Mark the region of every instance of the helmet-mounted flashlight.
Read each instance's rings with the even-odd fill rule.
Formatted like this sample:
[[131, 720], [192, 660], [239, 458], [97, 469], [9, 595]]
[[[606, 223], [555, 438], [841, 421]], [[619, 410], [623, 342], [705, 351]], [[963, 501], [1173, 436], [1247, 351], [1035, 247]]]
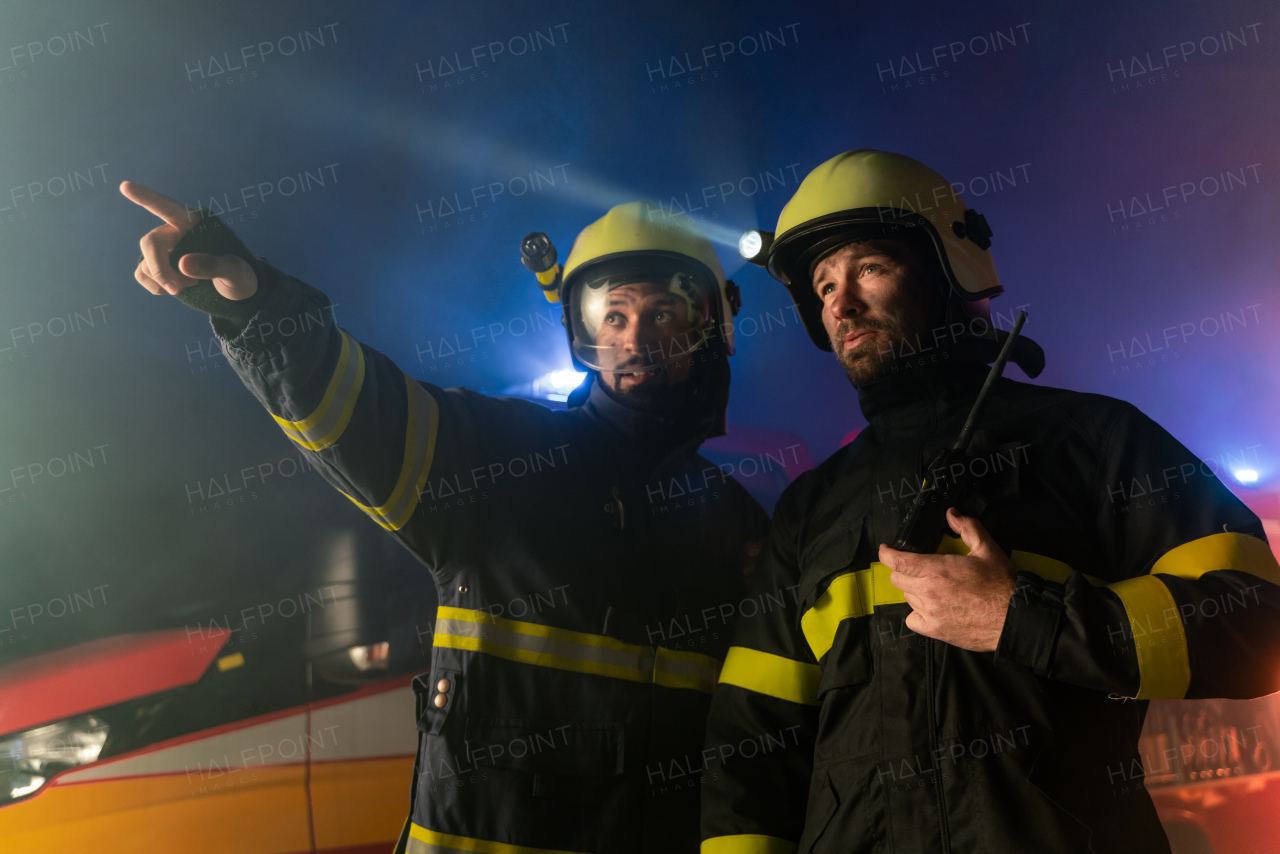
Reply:
[[557, 251], [545, 233], [536, 232], [528, 235], [521, 242], [522, 263], [532, 272], [539, 273], [549, 270], [557, 261]]
[[752, 229], [743, 233], [738, 242], [738, 252], [745, 260], [762, 267], [766, 266], [768, 254], [775, 237], [774, 232]]
[[536, 232], [528, 235], [521, 241], [521, 261], [526, 268], [535, 274], [546, 299], [552, 303], [558, 303], [560, 299], [559, 291], [562, 269], [557, 263], [558, 257], [556, 249], [545, 233]]

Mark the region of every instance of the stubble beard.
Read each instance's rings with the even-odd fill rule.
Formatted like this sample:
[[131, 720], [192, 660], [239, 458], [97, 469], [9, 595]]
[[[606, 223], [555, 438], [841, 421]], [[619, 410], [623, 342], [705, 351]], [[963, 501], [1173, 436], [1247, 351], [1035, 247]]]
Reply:
[[629, 408], [651, 414], [669, 416], [675, 415], [688, 405], [692, 384], [688, 378], [678, 381], [673, 381], [665, 365], [656, 368], [658, 381], [639, 384], [624, 388], [620, 381], [621, 373], [609, 373], [601, 376], [601, 383], [606, 393], [616, 401]]
[[[887, 321], [867, 318], [860, 320], [848, 319], [840, 322], [832, 342], [836, 357], [854, 387], [860, 387], [891, 373], [894, 354], [900, 342], [907, 339], [906, 325], [900, 317]], [[878, 333], [873, 340], [863, 342], [847, 350], [843, 339], [852, 332], [870, 330]]]

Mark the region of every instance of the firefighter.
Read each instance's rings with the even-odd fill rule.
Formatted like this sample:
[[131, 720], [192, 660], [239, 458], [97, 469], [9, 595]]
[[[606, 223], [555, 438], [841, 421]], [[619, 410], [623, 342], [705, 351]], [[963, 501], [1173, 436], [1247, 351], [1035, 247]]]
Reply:
[[[960, 432], [1005, 334], [993, 331], [987, 300], [1002, 292], [990, 254], [991, 230], [940, 175], [916, 161], [893, 153], [856, 149], [814, 168], [781, 212], [776, 232], [743, 235], [742, 250], [787, 286], [814, 344], [834, 353], [854, 385], [868, 425], [853, 442], [793, 482], [781, 498], [751, 584], [797, 588], [796, 607], [740, 622], [711, 709], [706, 750], [717, 759], [704, 790], [702, 851], [711, 854], [800, 852], [992, 852], [1169, 852], [1169, 847], [1144, 783], [1138, 741], [1149, 699], [1253, 696], [1280, 690], [1280, 570], [1258, 521], [1189, 450], [1131, 405], [1114, 399], [1000, 379], [958, 470], [923, 470]], [[951, 531], [930, 554], [889, 548], [917, 490], [936, 490], [948, 476], [970, 484], [957, 506], [944, 508]], [[1043, 367], [1043, 351], [1023, 338], [1012, 356], [1030, 377]], [[762, 734], [779, 734], [749, 752], [739, 749]]]
[[426, 565], [439, 591], [430, 672], [414, 679], [420, 738], [408, 818], [398, 848], [412, 852], [692, 852], [698, 849], [698, 790], [693, 786], [657, 787], [652, 769], [700, 753], [707, 710], [733, 617], [720, 606], [741, 599], [750, 560], [763, 540], [768, 517], [739, 484], [695, 452], [703, 439], [723, 432], [737, 296], [708, 241], [688, 219], [641, 202], [617, 206], [578, 235], [553, 292], [564, 308], [572, 358], [589, 375], [565, 411], [421, 383], [335, 325], [326, 295], [253, 256], [223, 223], [128, 181], [121, 192], [165, 222], [144, 237], [136, 279], [153, 294], [169, 293], [210, 315], [227, 360], [291, 440], [307, 452], [322, 475]]

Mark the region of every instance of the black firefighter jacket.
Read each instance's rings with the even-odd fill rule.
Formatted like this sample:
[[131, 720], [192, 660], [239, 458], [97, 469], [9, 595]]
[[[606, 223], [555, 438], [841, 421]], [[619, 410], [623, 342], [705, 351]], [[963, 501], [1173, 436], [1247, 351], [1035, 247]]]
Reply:
[[[415, 679], [419, 746], [410, 818], [400, 844], [410, 852], [692, 852], [698, 849], [698, 789], [666, 785], [660, 770], [673, 759], [699, 755], [710, 698], [745, 583], [748, 542], [758, 549], [767, 531], [767, 515], [735, 480], [694, 452], [711, 422], [692, 434], [618, 405], [596, 388], [586, 404], [566, 411], [420, 382], [334, 324], [329, 300], [319, 291], [253, 258], [263, 290], [257, 311], [242, 330], [215, 314], [214, 326], [230, 364], [290, 439], [306, 450], [323, 476], [425, 564], [439, 591], [430, 672]], [[670, 486], [676, 481], [697, 488], [697, 495]], [[210, 251], [190, 242], [183, 251]]]
[[[834, 852], [845, 854], [1049, 854], [1169, 852], [1169, 847], [1143, 782], [1138, 740], [1149, 698], [1257, 697], [1280, 688], [1280, 572], [1258, 521], [1195, 456], [1133, 406], [1111, 398], [1000, 380], [980, 426], [968, 466], [974, 489], [959, 509], [977, 517], [1020, 571], [997, 651], [977, 654], [913, 634], [903, 622], [910, 610], [877, 559], [878, 544], [889, 542], [933, 455], [954, 441], [988, 369], [964, 346], [919, 357], [918, 364], [859, 390], [860, 406], [870, 425], [850, 444], [793, 483], [781, 499], [752, 583], [788, 605], [740, 622], [713, 703], [704, 758], [703, 854]], [[958, 538], [947, 537], [940, 551], [967, 552]]]

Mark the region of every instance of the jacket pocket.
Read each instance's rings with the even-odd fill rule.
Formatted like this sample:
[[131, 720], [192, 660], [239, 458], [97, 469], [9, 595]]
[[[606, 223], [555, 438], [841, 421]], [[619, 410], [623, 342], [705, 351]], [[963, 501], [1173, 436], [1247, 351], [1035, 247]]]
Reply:
[[884, 794], [881, 783], [880, 754], [874, 753], [833, 764], [818, 772], [811, 787], [808, 812], [799, 850], [811, 854], [876, 854], [894, 850]]
[[805, 548], [800, 563], [800, 575], [798, 583], [799, 627], [815, 658], [821, 660], [831, 648], [843, 620], [860, 614], [867, 610], [863, 603], [853, 574], [858, 567], [858, 553], [862, 539], [863, 522], [859, 519], [838, 529], [826, 531]]
[[869, 642], [870, 618], [845, 619], [840, 625], [833, 645], [824, 663], [822, 676], [817, 691], [820, 731], [839, 735], [820, 739], [815, 747], [815, 759], [818, 764], [843, 762], [879, 750], [881, 743], [878, 724], [881, 714], [877, 693], [873, 686], [874, 666]]
[[1083, 852], [1095, 852], [1101, 850], [1093, 845], [1091, 829], [1081, 818], [1089, 812], [1079, 801], [1082, 789], [1078, 781], [1078, 769], [1082, 766], [1091, 767], [1087, 752], [1075, 752], [1065, 756], [1060, 749], [1051, 745], [1042, 748], [1024, 762], [1023, 767], [1027, 769], [1026, 778], [1040, 806], [1051, 817], [1041, 821], [1041, 826], [1047, 826], [1052, 821], [1057, 823], [1054, 834], [1057, 839], [1074, 841], [1062, 848]]
[[826, 693], [835, 689], [860, 685], [870, 681], [874, 674], [874, 665], [869, 634], [872, 621], [870, 617], [844, 619], [838, 626], [834, 641], [823, 666], [823, 674], [817, 690], [817, 698], [821, 701]]
[[803, 548], [799, 563], [800, 573], [798, 595], [803, 610], [811, 607], [821, 595], [829, 578], [847, 571], [854, 571], [862, 538], [864, 519], [858, 518], [840, 524], [819, 534]]

